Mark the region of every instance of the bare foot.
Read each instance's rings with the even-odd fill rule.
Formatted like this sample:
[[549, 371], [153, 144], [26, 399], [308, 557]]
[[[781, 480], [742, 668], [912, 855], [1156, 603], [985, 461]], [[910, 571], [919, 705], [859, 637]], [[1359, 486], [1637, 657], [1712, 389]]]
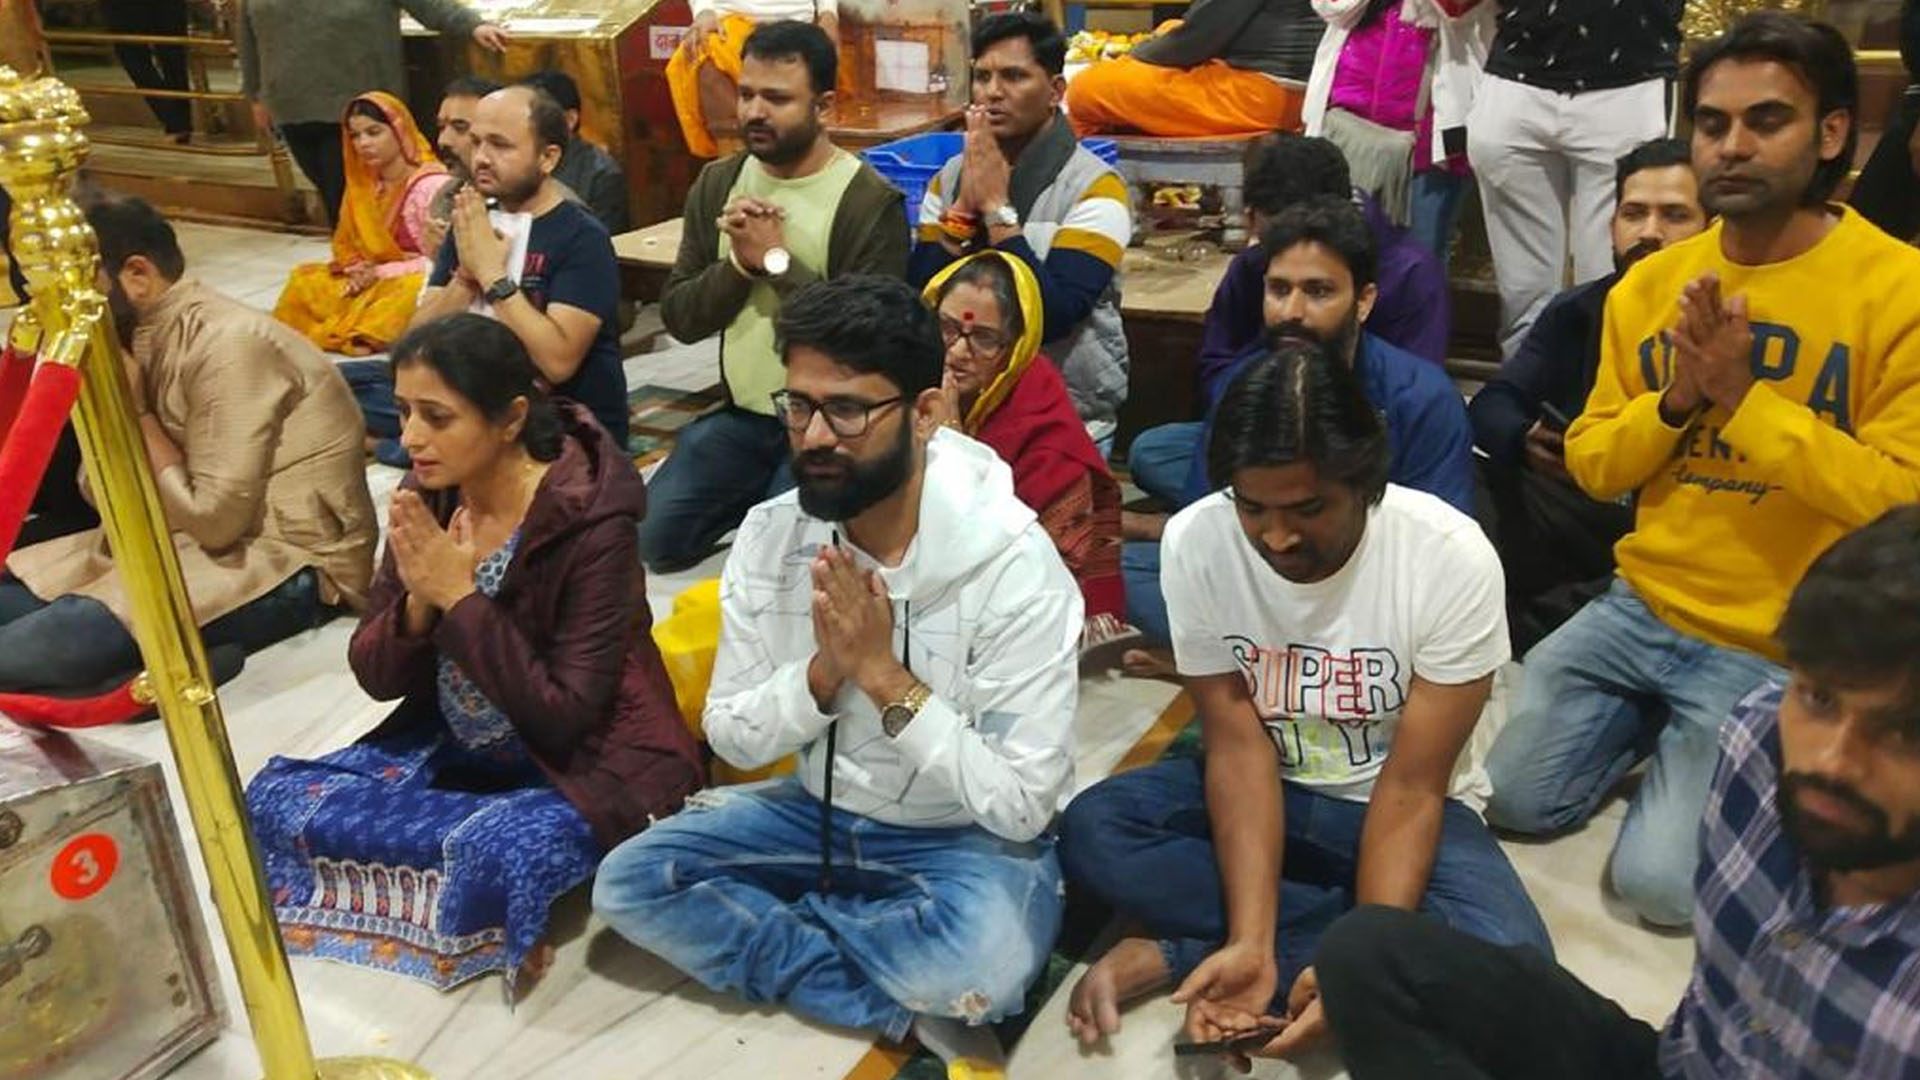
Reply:
[[1131, 649], [1125, 652], [1121, 659], [1121, 670], [1127, 677], [1176, 680], [1178, 673], [1169, 650], [1154, 648], [1150, 649]]
[[1160, 541], [1170, 515], [1162, 513], [1150, 513], [1122, 510], [1122, 540]]
[[1145, 938], [1129, 937], [1118, 942], [1088, 970], [1071, 992], [1067, 1022], [1070, 1032], [1085, 1046], [1120, 1031], [1119, 1007], [1168, 985], [1169, 975], [1163, 954], [1156, 943]]

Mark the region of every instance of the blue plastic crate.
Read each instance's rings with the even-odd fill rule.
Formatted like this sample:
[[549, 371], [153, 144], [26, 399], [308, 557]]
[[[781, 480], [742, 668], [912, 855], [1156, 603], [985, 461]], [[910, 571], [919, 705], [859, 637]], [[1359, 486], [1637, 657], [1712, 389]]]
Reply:
[[[916, 224], [927, 187], [946, 162], [961, 152], [964, 144], [964, 132], [934, 132], [901, 139], [861, 151], [861, 155], [873, 168], [905, 194], [905, 207], [910, 229]], [[1110, 165], [1118, 165], [1118, 148], [1110, 139], [1081, 139], [1081, 145]]]

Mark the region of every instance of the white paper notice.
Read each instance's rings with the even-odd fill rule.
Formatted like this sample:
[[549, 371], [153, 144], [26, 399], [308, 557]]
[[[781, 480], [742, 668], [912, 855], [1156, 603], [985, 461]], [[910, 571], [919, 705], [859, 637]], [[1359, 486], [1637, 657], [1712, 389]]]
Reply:
[[929, 92], [930, 49], [927, 43], [919, 41], [878, 40], [874, 42], [877, 89], [922, 94]]

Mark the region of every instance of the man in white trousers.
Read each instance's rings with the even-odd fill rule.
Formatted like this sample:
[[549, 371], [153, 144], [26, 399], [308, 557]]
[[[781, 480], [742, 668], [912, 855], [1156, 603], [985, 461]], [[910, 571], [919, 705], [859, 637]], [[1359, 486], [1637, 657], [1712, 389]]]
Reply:
[[1565, 269], [1571, 257], [1574, 285], [1602, 277], [1613, 270], [1609, 229], [1615, 162], [1639, 144], [1668, 132], [1669, 88], [1676, 72], [1683, 0], [1503, 0], [1497, 15], [1497, 31], [1467, 125], [1468, 153], [1478, 180], [1501, 302], [1502, 355], [1513, 354], [1546, 301], [1564, 288]]

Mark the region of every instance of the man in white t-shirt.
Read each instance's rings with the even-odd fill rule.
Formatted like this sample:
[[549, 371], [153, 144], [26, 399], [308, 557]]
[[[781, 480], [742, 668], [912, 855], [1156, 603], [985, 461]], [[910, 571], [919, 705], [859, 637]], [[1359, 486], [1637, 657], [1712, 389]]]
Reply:
[[1265, 1026], [1285, 1030], [1254, 1051], [1287, 1056], [1318, 1041], [1324, 1029], [1310, 962], [1318, 935], [1355, 902], [1416, 909], [1491, 942], [1552, 948], [1540, 916], [1478, 813], [1489, 792], [1482, 772], [1464, 751], [1490, 692], [1493, 674], [1509, 657], [1502, 573], [1496, 553], [1472, 519], [1435, 496], [1390, 484], [1388, 435], [1350, 368], [1311, 344], [1292, 343], [1253, 361], [1225, 393], [1206, 452], [1215, 491], [1172, 518], [1164, 534], [1163, 577], [1177, 665], [1201, 717], [1205, 756], [1176, 758], [1105, 781], [1072, 801], [1063, 821], [1061, 856], [1067, 875], [1152, 935], [1124, 939], [1075, 988], [1067, 1023], [1087, 1043], [1117, 1030], [1123, 1002], [1169, 985], [1187, 1009], [1187, 1035], [1206, 1042]]

